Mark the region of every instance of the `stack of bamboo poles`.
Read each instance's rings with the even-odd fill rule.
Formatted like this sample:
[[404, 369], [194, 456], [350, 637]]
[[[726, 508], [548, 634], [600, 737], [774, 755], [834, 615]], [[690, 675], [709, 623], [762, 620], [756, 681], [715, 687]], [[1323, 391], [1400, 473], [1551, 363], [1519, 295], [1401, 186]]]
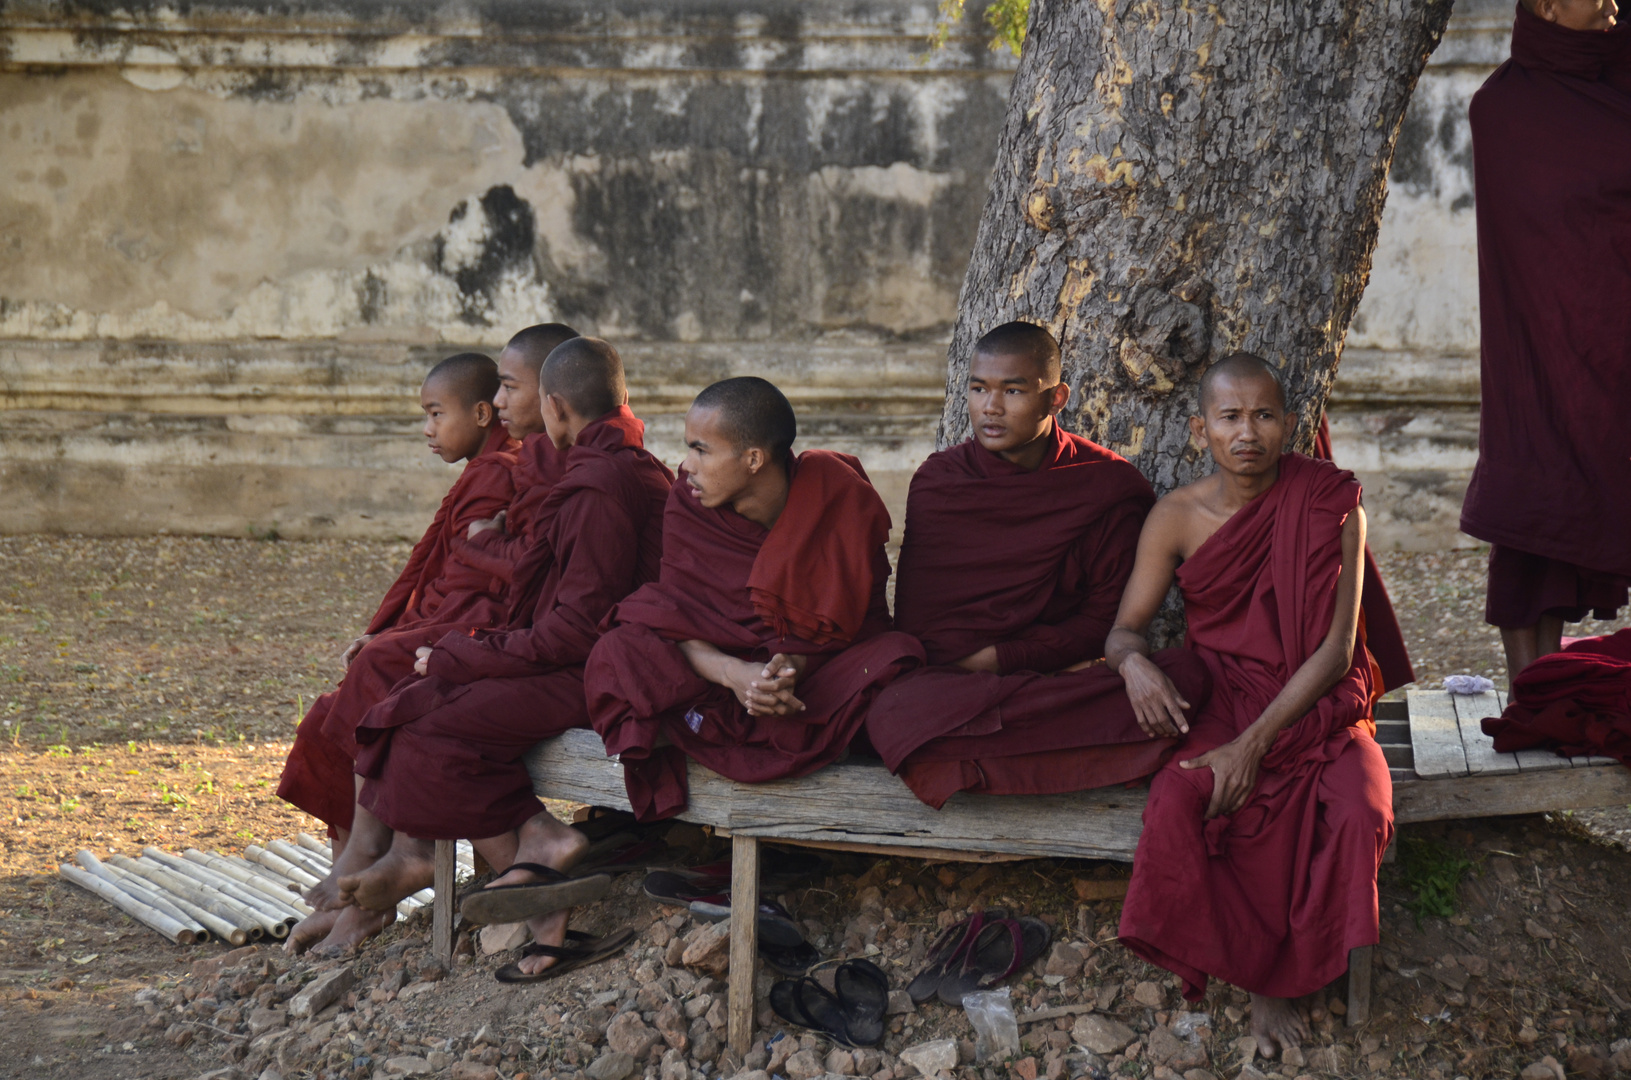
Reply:
[[[76, 853], [76, 865], [59, 866], [61, 877], [95, 894], [176, 944], [205, 943], [213, 939], [239, 946], [255, 940], [286, 938], [292, 925], [314, 912], [300, 895], [330, 874], [332, 858], [328, 844], [301, 832], [293, 845], [280, 839], [246, 847], [243, 857], [215, 855], [189, 848], [181, 858], [149, 845], [138, 859], [112, 853], [105, 862], [86, 849]], [[426, 888], [399, 903], [397, 913], [403, 918], [432, 903], [434, 892]], [[473, 873], [473, 854], [467, 842], [460, 841], [458, 854], [461, 876]]]

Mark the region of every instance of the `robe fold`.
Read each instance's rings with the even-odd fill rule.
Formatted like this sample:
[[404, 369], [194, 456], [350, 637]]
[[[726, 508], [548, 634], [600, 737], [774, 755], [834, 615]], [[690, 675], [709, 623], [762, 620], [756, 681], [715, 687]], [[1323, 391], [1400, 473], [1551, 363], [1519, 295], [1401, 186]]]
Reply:
[[[1396, 614], [1368, 543], [1365, 548], [1361, 603], [1363, 608], [1366, 647], [1375, 661], [1381, 674], [1381, 692], [1385, 693], [1416, 681], [1414, 671]], [[1323, 414], [1316, 440], [1314, 456], [1319, 459], [1334, 462], [1332, 443], [1328, 419]]]
[[1391, 782], [1371, 714], [1376, 676], [1367, 651], [1357, 646], [1349, 672], [1304, 716], [1283, 729], [1261, 762], [1254, 790], [1236, 813], [1203, 821], [1214, 785], [1211, 769], [1182, 770], [1178, 763], [1233, 740], [1256, 720], [1329, 634], [1335, 609], [1343, 522], [1359, 504], [1360, 486], [1351, 474], [1328, 463], [1289, 453], [1281, 461], [1278, 481], [1219, 528], [1176, 572], [1188, 620], [1188, 642], [1212, 672], [1213, 691], [1179, 753], [1154, 777], [1119, 931], [1122, 942], [1136, 954], [1181, 976], [1188, 1000], [1200, 1000], [1209, 976], [1272, 997], [1297, 997], [1323, 987], [1346, 970], [1349, 950], [1378, 942], [1377, 868], [1392, 835]]
[[410, 678], [366, 714], [357, 730], [356, 774], [365, 778], [357, 801], [391, 828], [421, 839], [489, 838], [510, 831], [542, 811], [522, 758], [536, 742], [588, 724], [582, 668], [612, 607], [640, 584], [656, 579], [661, 556], [663, 511], [673, 474], [643, 447], [644, 425], [625, 406], [587, 426], [563, 457], [563, 471], [529, 519], [536, 542], [516, 560], [514, 599], [503, 627], [448, 634], [436, 643], [425, 678]]
[[[1460, 528], [1479, 539], [1562, 564], [1562, 571], [1631, 577], [1631, 428], [1624, 420], [1631, 407], [1631, 171], [1631, 24], [1623, 18], [1612, 32], [1570, 31], [1517, 6], [1510, 57], [1479, 88], [1470, 105], [1477, 221], [1481, 334], [1481, 419], [1478, 460], [1465, 497]], [[1492, 615], [1513, 619], [1499, 604], [1515, 587], [1492, 580]]]
[[1622, 630], [1612, 635], [1575, 640], [1559, 653], [1543, 656], [1522, 671], [1513, 682], [1510, 702], [1501, 716], [1483, 719], [1482, 730], [1493, 738], [1495, 750], [1502, 753], [1544, 747], [1566, 757], [1606, 755], [1631, 766], [1631, 630]]
[[[1135, 558], [1140, 527], [1155, 497], [1145, 477], [1118, 455], [1055, 425], [1043, 462], [1034, 472], [1012, 464], [972, 440], [930, 456], [912, 478], [894, 604], [897, 628], [920, 639], [931, 667], [904, 674], [880, 693], [867, 714], [867, 738], [886, 763], [924, 802], [939, 808], [957, 790], [1002, 794], [1062, 793], [1129, 781], [1155, 772], [1176, 742], [1149, 738], [1138, 726], [1119, 675], [1101, 666], [1068, 673], [1061, 669], [1101, 656]], [[1208, 677], [1203, 663], [1180, 649], [1157, 658], [1194, 707], [1205, 701]], [[969, 672], [954, 662], [994, 645], [1000, 672]]]
[[496, 426], [480, 452], [469, 460], [443, 500], [429, 528], [415, 546], [402, 573], [388, 591], [365, 632], [374, 638], [354, 656], [337, 689], [317, 697], [298, 727], [277, 791], [280, 797], [336, 829], [350, 829], [355, 792], [351, 771], [356, 746], [351, 732], [364, 713], [412, 669], [418, 646], [435, 642], [449, 626], [490, 623], [503, 612], [503, 581], [463, 559], [459, 542], [471, 523], [493, 516], [510, 505], [515, 491], [513, 474], [520, 445]]
[[[621, 758], [630, 804], [643, 821], [681, 813], [688, 796], [685, 756], [735, 781], [756, 782], [807, 775], [845, 755], [877, 690], [899, 672], [923, 660], [917, 640], [891, 630], [886, 601], [888, 514], [857, 460], [847, 455], [812, 449], [791, 460], [788, 504], [770, 531], [727, 508], [705, 509], [692, 493], [683, 473], [670, 492], [665, 510], [663, 558], [659, 580], [643, 586], [615, 608], [614, 625], [594, 648], [585, 672], [589, 713], [609, 752]], [[703, 640], [738, 658], [765, 661], [778, 652], [810, 657], [795, 692], [807, 708], [792, 716], [750, 716], [729, 690], [698, 677], [677, 645], [686, 640]]]

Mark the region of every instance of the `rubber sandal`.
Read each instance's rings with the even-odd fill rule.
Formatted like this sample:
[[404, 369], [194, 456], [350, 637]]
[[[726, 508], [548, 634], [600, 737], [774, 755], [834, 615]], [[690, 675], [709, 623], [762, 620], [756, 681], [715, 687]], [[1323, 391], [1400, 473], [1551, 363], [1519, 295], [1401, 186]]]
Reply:
[[674, 906], [688, 907], [693, 900], [717, 895], [729, 887], [729, 880], [688, 874], [673, 870], [662, 870], [649, 873], [643, 883], [643, 891], [650, 897], [662, 903]]
[[769, 1002], [775, 1014], [785, 1021], [798, 1027], [809, 1028], [814, 1027], [813, 1023], [800, 1006], [797, 993], [798, 980], [790, 979], [776, 982], [772, 985], [769, 996]]
[[[758, 911], [758, 940], [762, 943], [779, 949], [795, 949], [806, 940], [798, 925], [786, 909], [774, 901], [761, 899]], [[731, 899], [728, 892], [693, 900], [689, 906], [690, 913], [701, 919], [712, 922], [727, 921], [732, 915]]]
[[673, 850], [659, 840], [634, 840], [624, 842], [614, 848], [601, 851], [592, 856], [586, 855], [572, 870], [573, 875], [578, 876], [592, 872], [621, 873], [633, 871], [649, 871], [655, 868], [665, 868], [674, 862]]
[[888, 979], [886, 974], [871, 961], [864, 959], [853, 959], [839, 966], [835, 973], [834, 992], [843, 1010], [848, 1038], [856, 1046], [876, 1046], [882, 1041], [885, 1031], [885, 1018], [888, 1002]]
[[846, 1011], [839, 999], [814, 979], [805, 977], [773, 985], [771, 996], [772, 1008], [785, 1019], [797, 1025], [822, 1034], [834, 1042], [850, 1048], [859, 1048], [850, 1035]]
[[960, 968], [965, 954], [985, 923], [987, 916], [983, 911], [976, 911], [968, 917], [943, 931], [930, 946], [925, 965], [907, 986], [907, 992], [914, 1004], [921, 1005], [937, 996], [940, 984]]
[[637, 831], [638, 823], [632, 812], [599, 807], [590, 807], [590, 817], [583, 821], [573, 823], [570, 827], [582, 833], [592, 841], [597, 841], [616, 833]]
[[758, 954], [770, 968], [783, 975], [794, 976], [803, 975], [812, 966], [820, 962], [822, 957], [813, 945], [801, 938], [798, 944], [786, 947], [774, 945], [761, 941], [758, 947]]
[[529, 974], [522, 971], [518, 964], [509, 964], [495, 972], [495, 978], [502, 983], [532, 983], [544, 981], [610, 958], [623, 950], [637, 935], [633, 929], [625, 927], [598, 939], [588, 935], [568, 931], [568, 940], [577, 940], [579, 944], [559, 947], [539, 944], [527, 945], [522, 951], [522, 958], [541, 955], [554, 957], [558, 962], [535, 974]]
[[504, 873], [519, 869], [533, 873], [544, 880], [510, 885], [494, 886], [472, 891], [463, 898], [460, 905], [461, 915], [470, 922], [485, 925], [519, 922], [538, 916], [598, 900], [609, 891], [612, 881], [610, 875], [600, 874], [584, 877], [571, 877], [543, 864], [513, 863]]
[[941, 1001], [960, 1006], [964, 995], [988, 989], [1005, 981], [1037, 959], [1047, 948], [1052, 936], [1052, 930], [1038, 918], [1011, 919], [991, 920], [966, 953], [963, 969], [957, 975], [943, 981], [938, 991]]

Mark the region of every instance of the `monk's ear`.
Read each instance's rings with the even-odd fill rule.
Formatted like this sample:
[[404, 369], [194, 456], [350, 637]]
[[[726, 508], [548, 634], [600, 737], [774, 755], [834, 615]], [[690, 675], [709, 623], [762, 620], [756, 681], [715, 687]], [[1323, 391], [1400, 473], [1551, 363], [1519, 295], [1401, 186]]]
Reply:
[[1203, 418], [1198, 415], [1194, 415], [1189, 418], [1191, 434], [1191, 441], [1201, 450], [1207, 449], [1209, 445]]
[[491, 427], [496, 419], [496, 410], [491, 402], [480, 401], [475, 404], [475, 415], [478, 426], [484, 429]]
[[768, 456], [762, 448], [756, 447], [750, 447], [743, 453], [743, 460], [750, 473], [757, 474], [767, 462]]
[[1051, 399], [1049, 409], [1050, 414], [1056, 414], [1062, 410], [1069, 401], [1071, 389], [1067, 383], [1062, 382], [1051, 389]]

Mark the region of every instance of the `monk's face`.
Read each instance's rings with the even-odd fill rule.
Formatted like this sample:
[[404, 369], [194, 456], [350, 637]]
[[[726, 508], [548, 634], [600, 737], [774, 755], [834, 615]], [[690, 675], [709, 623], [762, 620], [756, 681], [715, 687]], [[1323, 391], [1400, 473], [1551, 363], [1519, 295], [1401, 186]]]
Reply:
[[421, 406], [426, 418], [423, 430], [431, 451], [449, 463], [465, 460], [480, 452], [496, 419], [492, 403], [484, 401], [466, 405], [456, 387], [448, 385], [444, 379], [425, 382], [421, 390]]
[[752, 489], [758, 473], [765, 467], [767, 457], [761, 449], [737, 447], [720, 427], [717, 409], [693, 408], [686, 415], [684, 435], [688, 451], [682, 466], [692, 493], [705, 507], [714, 508], [732, 504]]
[[1613, 28], [1617, 21], [1617, 0], [1534, 0], [1531, 9], [1536, 15], [1565, 28], [1580, 31], [1606, 31]]
[[518, 439], [545, 430], [540, 408], [539, 377], [524, 357], [506, 348], [497, 359], [501, 387], [494, 399], [498, 416], [512, 437]]
[[1281, 456], [1293, 419], [1282, 404], [1279, 390], [1272, 378], [1247, 376], [1221, 376], [1211, 385], [1211, 393], [1201, 416], [1191, 418], [1192, 431], [1199, 445], [1209, 450], [1220, 470], [1237, 475], [1258, 475], [1272, 472]]
[[1025, 355], [976, 352], [971, 361], [968, 390], [969, 419], [976, 439], [984, 449], [1006, 457], [1019, 454], [1051, 433], [1054, 417], [1068, 400], [1069, 388], [1056, 381], [1045, 382], [1045, 373], [1033, 359]]

